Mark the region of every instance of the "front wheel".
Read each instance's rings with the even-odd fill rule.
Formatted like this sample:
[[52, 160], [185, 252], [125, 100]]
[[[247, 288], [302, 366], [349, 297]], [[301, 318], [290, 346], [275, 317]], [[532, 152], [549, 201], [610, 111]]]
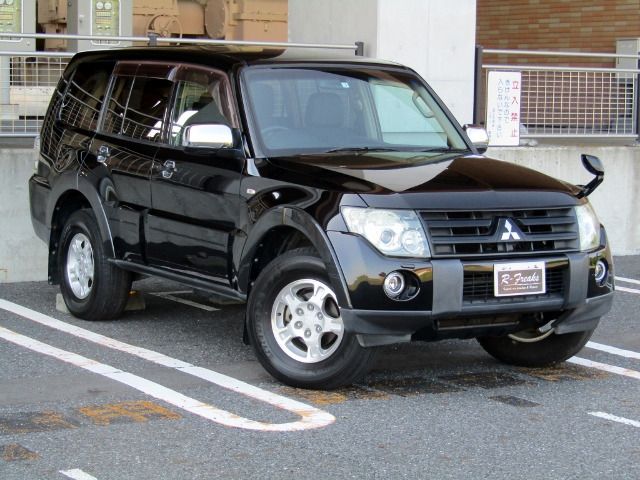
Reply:
[[335, 294], [330, 284], [324, 265], [311, 249], [298, 249], [284, 254], [273, 261], [260, 273], [252, 289], [247, 309], [247, 324], [249, 337], [259, 361], [267, 371], [282, 382], [295, 387], [331, 389], [354, 382], [366, 373], [377, 352], [373, 349], [361, 347], [354, 336], [345, 331]]
[[552, 330], [542, 331], [538, 329], [531, 329], [509, 335], [496, 337], [481, 337], [477, 339], [481, 346], [492, 356], [505, 363], [518, 366], [538, 368], [550, 366], [565, 361], [581, 350], [590, 338], [594, 330], [590, 330], [564, 334], [557, 334]]
[[88, 320], [103, 320], [117, 318], [123, 311], [127, 302], [132, 280], [131, 274], [108, 262], [97, 223], [90, 209], [77, 210], [70, 216], [62, 230], [59, 245], [58, 264], [62, 295], [68, 309], [74, 316]]

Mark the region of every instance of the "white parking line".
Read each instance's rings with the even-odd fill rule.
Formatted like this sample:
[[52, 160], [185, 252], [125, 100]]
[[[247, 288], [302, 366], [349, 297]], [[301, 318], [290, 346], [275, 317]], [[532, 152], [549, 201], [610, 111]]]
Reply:
[[620, 286], [616, 286], [616, 291], [620, 291], [629, 293], [640, 294], [640, 290], [638, 289], [634, 289]]
[[640, 371], [633, 370], [625, 368], [602, 363], [593, 361], [586, 359], [578, 357], [573, 357], [569, 359], [568, 358], [567, 362], [612, 373], [640, 380]]
[[640, 422], [622, 417], [617, 416], [603, 412], [588, 412], [588, 414], [597, 417], [612, 421], [619, 423], [636, 427], [640, 429]]
[[218, 311], [219, 309], [214, 307], [196, 302], [176, 296], [176, 295], [181, 294], [190, 294], [194, 292], [188, 290], [186, 291], [160, 292], [146, 292], [151, 295], [170, 300], [179, 303], [183, 304], [211, 312], [214, 311]]
[[70, 469], [72, 470], [60, 471], [58, 472], [70, 478], [76, 480], [97, 480], [95, 476], [90, 475], [83, 471], [79, 469]]
[[586, 345], [586, 347], [597, 350], [620, 356], [628, 358], [640, 360], [640, 353], [611, 346], [595, 342], [589, 341]]
[[[220, 419], [219, 423], [240, 428], [269, 431], [294, 431], [324, 427], [334, 422], [336, 418], [329, 413], [298, 401], [264, 390], [239, 380], [165, 355], [161, 353], [128, 344], [61, 321], [38, 312], [0, 298], [0, 308], [46, 326], [103, 346], [130, 354], [162, 366], [174, 369], [195, 376], [224, 388], [263, 402], [298, 415], [302, 418], [298, 421], [280, 424], [271, 424], [253, 421], [222, 410], [215, 409], [219, 414]], [[214, 408], [208, 405], [209, 410]]]
[[307, 406], [307, 410], [312, 409], [317, 411], [300, 421], [281, 424], [273, 424], [251, 420], [220, 409], [187, 396], [144, 378], [74, 353], [60, 349], [4, 328], [0, 326], [0, 337], [15, 344], [39, 353], [44, 354], [126, 385], [139, 391], [189, 412], [220, 424], [232, 427], [254, 430], [267, 431], [290, 431], [321, 427], [333, 422], [336, 418], [327, 413]]
[[624, 277], [616, 276], [615, 275], [615, 280], [627, 283], [637, 284], [640, 285], [640, 280], [633, 279]]

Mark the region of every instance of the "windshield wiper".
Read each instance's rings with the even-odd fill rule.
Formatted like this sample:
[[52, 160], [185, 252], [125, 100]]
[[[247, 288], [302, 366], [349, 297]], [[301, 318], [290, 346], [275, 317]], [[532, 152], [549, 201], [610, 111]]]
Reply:
[[471, 151], [470, 149], [466, 148], [461, 148], [441, 147], [432, 147], [428, 148], [419, 148], [414, 151], [419, 152], [435, 152], [456, 153], [462, 153]]
[[385, 147], [343, 147], [331, 149], [324, 153], [338, 153], [342, 152], [349, 153], [356, 152], [354, 153], [365, 152], [396, 152], [407, 151], [423, 153], [428, 152], [458, 153], [462, 153], [472, 151], [467, 148], [433, 147], [424, 148], [420, 147], [406, 147], [400, 146], [395, 148]]
[[394, 152], [399, 150], [394, 148], [382, 147], [369, 147], [363, 146], [365, 147], [343, 147], [331, 149], [324, 153], [335, 153], [344, 152], [348, 153], [355, 152], [355, 153], [362, 152]]

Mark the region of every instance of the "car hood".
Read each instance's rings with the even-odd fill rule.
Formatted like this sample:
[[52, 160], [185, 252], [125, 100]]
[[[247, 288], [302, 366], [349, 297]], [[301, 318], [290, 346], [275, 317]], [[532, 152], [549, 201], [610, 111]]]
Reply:
[[[319, 188], [359, 194], [366, 203], [373, 207], [396, 208], [469, 208], [470, 205], [493, 208], [497, 206], [549, 206], [572, 205], [577, 203], [575, 196], [579, 191], [577, 187], [525, 167], [477, 155], [441, 154], [406, 152], [366, 152], [368, 153], [302, 155], [290, 157], [272, 158], [267, 161], [270, 167], [267, 176]], [[470, 203], [480, 201], [481, 205]]]

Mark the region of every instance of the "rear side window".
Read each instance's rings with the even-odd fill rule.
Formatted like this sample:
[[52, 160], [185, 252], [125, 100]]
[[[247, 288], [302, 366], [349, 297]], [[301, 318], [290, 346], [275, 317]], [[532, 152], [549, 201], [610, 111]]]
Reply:
[[155, 142], [160, 142], [163, 129], [164, 116], [166, 112], [172, 85], [171, 81], [163, 79], [136, 77], [133, 84], [125, 113], [121, 134], [128, 137]]
[[107, 105], [103, 127], [104, 132], [152, 142], [161, 142], [165, 116], [173, 83], [169, 80], [158, 78], [150, 78], [142, 76], [118, 76], [115, 80], [110, 98]]
[[103, 127], [103, 131], [107, 133], [120, 134], [122, 130], [124, 115], [131, 90], [131, 87], [133, 83], [134, 77], [116, 77], [107, 106]]
[[77, 68], [70, 81], [59, 115], [61, 120], [66, 124], [72, 127], [95, 131], [111, 72], [114, 64], [108, 64], [84, 63]]

